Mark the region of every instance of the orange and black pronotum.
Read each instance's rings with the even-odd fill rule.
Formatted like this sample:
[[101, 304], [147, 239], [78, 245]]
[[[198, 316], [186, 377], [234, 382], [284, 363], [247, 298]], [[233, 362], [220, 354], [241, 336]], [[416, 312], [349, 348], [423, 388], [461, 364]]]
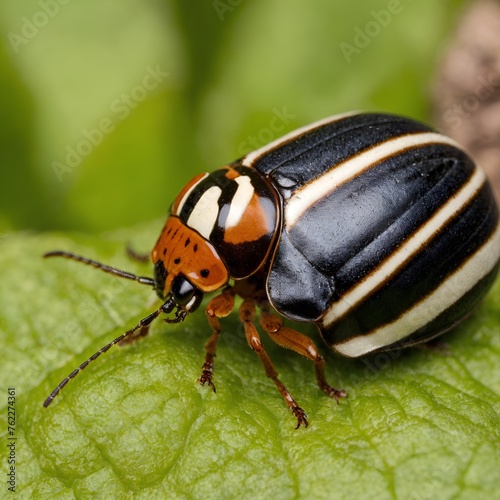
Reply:
[[297, 130], [212, 173], [199, 174], [177, 195], [152, 254], [154, 278], [140, 277], [64, 251], [49, 252], [46, 256], [62, 256], [85, 263], [112, 274], [154, 287], [163, 304], [134, 327], [99, 350], [61, 382], [43, 404], [47, 407], [70, 380], [111, 346], [144, 336], [153, 320], [165, 312], [168, 322], [180, 322], [199, 307], [205, 294], [215, 293], [204, 309], [212, 332], [205, 346], [206, 355], [199, 382], [213, 387], [214, 358], [221, 333], [220, 319], [232, 313], [236, 296], [242, 297], [239, 313], [249, 346], [256, 352], [268, 377], [272, 379], [297, 420], [297, 427], [307, 424], [307, 416], [278, 377], [278, 373], [263, 346], [255, 323], [258, 312], [262, 329], [278, 344], [312, 360], [319, 388], [337, 401], [347, 394], [330, 386], [325, 377], [325, 362], [310, 337], [284, 325], [281, 317], [315, 324], [328, 346], [341, 355], [355, 358], [370, 353], [409, 346], [432, 339], [464, 320], [488, 291], [497, 273], [500, 253], [500, 234], [497, 205], [484, 173], [454, 141], [413, 120], [385, 114], [351, 113], [325, 119]]

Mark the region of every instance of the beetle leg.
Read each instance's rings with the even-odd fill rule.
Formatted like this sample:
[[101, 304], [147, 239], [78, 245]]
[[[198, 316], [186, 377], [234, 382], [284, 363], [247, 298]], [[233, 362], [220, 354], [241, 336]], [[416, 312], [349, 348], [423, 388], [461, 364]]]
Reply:
[[228, 316], [234, 307], [234, 291], [230, 288], [226, 288], [222, 293], [211, 300], [207, 306], [205, 311], [209, 324], [213, 332], [205, 345], [206, 356], [202, 369], [202, 373], [198, 381], [202, 385], [208, 384], [215, 391], [215, 387], [212, 381], [214, 362], [216, 354], [217, 343], [221, 333], [221, 328], [219, 319]]
[[292, 329], [283, 326], [281, 319], [276, 316], [265, 311], [262, 311], [260, 322], [263, 328], [269, 335], [272, 340], [282, 347], [290, 349], [313, 361], [317, 382], [321, 390], [338, 402], [340, 398], [348, 396], [343, 389], [335, 389], [328, 384], [325, 377], [325, 360], [319, 353], [313, 341], [307, 336]]
[[251, 299], [245, 299], [240, 307], [239, 314], [240, 319], [243, 323], [248, 344], [257, 354], [265, 370], [266, 376], [272, 379], [288, 406], [298, 421], [296, 428], [297, 429], [302, 425], [307, 428], [308, 423], [306, 414], [297, 404], [285, 386], [278, 378], [278, 373], [273, 364], [270, 358], [264, 349], [254, 323], [255, 313], [255, 301]]
[[433, 339], [419, 343], [413, 344], [409, 344], [408, 347], [415, 347], [424, 351], [428, 351], [438, 355], [445, 356], [451, 356], [452, 352], [448, 343], [444, 342], [440, 339], [433, 338]]
[[131, 244], [127, 244], [126, 248], [126, 252], [129, 257], [133, 260], [140, 262], [147, 263], [150, 259], [150, 253], [139, 253], [134, 250], [130, 245]]
[[120, 341], [118, 345], [121, 346], [127, 345], [133, 343], [139, 339], [147, 335], [149, 331], [149, 329], [151, 325], [145, 325], [138, 329], [137, 331], [130, 335], [126, 337], [121, 341]]

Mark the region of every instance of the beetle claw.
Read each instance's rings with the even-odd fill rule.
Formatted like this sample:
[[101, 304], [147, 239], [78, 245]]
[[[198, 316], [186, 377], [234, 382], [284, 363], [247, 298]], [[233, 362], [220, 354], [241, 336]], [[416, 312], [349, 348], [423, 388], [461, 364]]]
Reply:
[[308, 426], [307, 416], [305, 413], [303, 409], [297, 406], [297, 407], [293, 408], [292, 411], [298, 422], [296, 427], [295, 428], [295, 429], [299, 429], [299, 428], [302, 424], [306, 429]]
[[347, 398], [347, 394], [345, 390], [341, 389], [336, 389], [328, 385], [326, 385], [320, 388], [329, 396], [334, 399], [339, 405], [339, 400], [342, 398]]
[[207, 383], [211, 388], [215, 394], [216, 390], [215, 386], [212, 381], [212, 373], [207, 370], [203, 370], [202, 374], [198, 381], [204, 387]]

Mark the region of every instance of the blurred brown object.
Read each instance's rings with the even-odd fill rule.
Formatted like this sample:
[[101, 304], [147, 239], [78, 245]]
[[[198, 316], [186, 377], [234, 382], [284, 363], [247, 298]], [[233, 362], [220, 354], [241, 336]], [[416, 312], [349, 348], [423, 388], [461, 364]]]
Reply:
[[470, 5], [459, 22], [453, 38], [445, 53], [437, 72], [433, 92], [433, 106], [434, 122], [443, 133], [452, 137], [465, 146], [474, 159], [485, 169], [495, 188], [497, 199], [500, 200], [500, 0], [478, 0]]

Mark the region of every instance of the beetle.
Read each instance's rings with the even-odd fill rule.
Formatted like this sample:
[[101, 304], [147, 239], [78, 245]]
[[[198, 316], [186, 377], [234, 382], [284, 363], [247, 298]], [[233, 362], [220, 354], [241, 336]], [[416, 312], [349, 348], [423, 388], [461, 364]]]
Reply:
[[48, 252], [45, 257], [61, 256], [88, 264], [111, 274], [152, 286], [163, 304], [135, 326], [99, 350], [64, 379], [44, 402], [46, 408], [70, 380], [109, 348], [145, 336], [153, 320], [165, 312], [169, 323], [181, 322], [199, 307], [206, 293], [218, 292], [204, 308], [212, 333], [205, 345], [206, 354], [199, 382], [214, 389], [213, 374], [217, 343], [221, 334], [220, 319], [232, 313], [237, 295], [242, 299], [239, 312], [247, 340], [297, 420], [297, 428], [308, 425], [306, 414], [286, 389], [263, 346], [255, 322], [259, 309], [262, 329], [278, 344], [312, 360], [319, 388], [338, 402], [347, 393], [328, 384], [325, 377], [325, 360], [309, 337], [284, 325], [282, 318], [315, 324], [327, 345], [334, 351], [351, 359], [375, 352], [410, 346], [431, 340], [464, 320], [484, 296], [497, 275], [500, 255], [500, 234], [497, 205], [485, 175], [455, 141], [412, 119], [388, 114], [354, 112], [326, 118], [294, 131], [216, 171], [198, 175], [183, 188], [171, 206], [170, 213], [151, 254], [155, 277], [141, 277], [65, 251]]

